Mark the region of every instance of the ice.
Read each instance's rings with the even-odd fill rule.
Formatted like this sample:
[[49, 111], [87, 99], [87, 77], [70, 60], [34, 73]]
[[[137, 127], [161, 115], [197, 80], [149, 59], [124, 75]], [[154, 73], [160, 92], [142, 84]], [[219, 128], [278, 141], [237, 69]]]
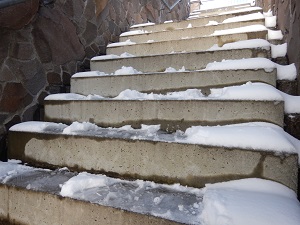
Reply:
[[110, 47], [117, 47], [129, 45], [133, 45], [137, 43], [133, 42], [129, 39], [123, 42], [120, 42], [114, 43], [107, 45], [108, 49]]
[[264, 19], [264, 15], [262, 13], [258, 12], [259, 13], [254, 13], [246, 15], [238, 16], [230, 18], [224, 20], [223, 23], [227, 23], [240, 22], [247, 21], [251, 20]]
[[283, 35], [281, 31], [279, 30], [268, 30], [268, 40], [281, 40], [283, 39]]
[[249, 25], [251, 26], [246, 26], [238, 28], [229, 29], [223, 30], [217, 30], [212, 34], [210, 36], [222, 35], [233, 34], [250, 32], [263, 31], [267, 30], [267, 28], [265, 26], [261, 25]]
[[283, 43], [285, 44], [277, 45], [271, 45], [271, 52], [272, 58], [285, 57], [287, 53], [287, 43]]
[[295, 194], [291, 190], [280, 184], [270, 181], [252, 178], [254, 179], [250, 179], [240, 180], [217, 184], [207, 185], [204, 192], [203, 203], [203, 210], [200, 217], [202, 224], [209, 225], [230, 225], [234, 224], [245, 225], [267, 225], [265, 224], [279, 225], [283, 224], [296, 225], [300, 223], [300, 205]]
[[277, 79], [280, 80], [295, 80], [297, 75], [297, 73], [296, 68], [294, 64], [288, 65], [280, 65], [275, 63], [268, 59], [264, 58], [248, 58], [250, 59], [228, 60], [224, 60], [221, 62], [215, 62], [207, 64], [206, 68], [202, 71], [209, 70], [228, 70], [249, 69], [263, 69], [267, 72], [270, 72], [277, 68]]
[[277, 17], [275, 16], [271, 16], [273, 17], [266, 17], [265, 20], [265, 26], [269, 28], [273, 28], [276, 27], [277, 23]]

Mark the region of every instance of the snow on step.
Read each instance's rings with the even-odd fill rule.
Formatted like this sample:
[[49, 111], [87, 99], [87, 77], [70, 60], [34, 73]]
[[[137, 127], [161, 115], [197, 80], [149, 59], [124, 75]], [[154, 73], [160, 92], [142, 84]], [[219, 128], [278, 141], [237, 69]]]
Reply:
[[[24, 166], [13, 163], [4, 163], [0, 162], [0, 183], [5, 185], [0, 185], [0, 218], [7, 224], [18, 221], [18, 223], [34, 225], [46, 224], [53, 224], [76, 225], [85, 224], [94, 225], [103, 224], [126, 225], [152, 224], [163, 225], [190, 224], [198, 224], [199, 219], [200, 207], [196, 207], [202, 202], [202, 190], [182, 187], [178, 185], [171, 186], [154, 184], [150, 182], [136, 181], [132, 182], [109, 178], [105, 176], [82, 173], [78, 174], [69, 172], [67, 169], [63, 169], [52, 171]], [[185, 208], [180, 211], [178, 205]]]
[[131, 31], [121, 34], [120, 38], [120, 42], [123, 42], [129, 39], [133, 42], [139, 43], [146, 42], [150, 40], [160, 41], [164, 41], [180, 39], [186, 37], [199, 37], [213, 34], [217, 30], [222, 30], [235, 28], [244, 26], [259, 25], [264, 25], [264, 19], [258, 19], [254, 20], [241, 22], [228, 23], [213, 25], [207, 25], [199, 27], [192, 27], [188, 29], [178, 29], [170, 31], [153, 32], [151, 33], [141, 30]]
[[184, 132], [179, 131], [169, 134], [159, 130], [160, 125], [150, 126], [143, 125], [141, 129], [133, 129], [129, 125], [121, 128], [102, 128], [90, 123], [74, 123], [70, 126], [59, 124], [40, 122], [28, 122], [13, 126], [9, 132], [9, 156], [34, 165], [45, 165], [62, 167], [66, 166], [73, 169], [100, 171], [114, 174], [123, 177], [142, 179], [165, 183], [178, 183], [194, 187], [203, 187], [205, 184], [252, 177], [270, 179], [281, 183], [296, 191], [297, 189], [298, 154], [300, 150], [300, 145], [299, 141], [283, 131], [279, 126], [267, 123], [247, 123], [228, 126], [202, 127], [192, 127]]
[[[257, 13], [262, 13], [262, 9], [260, 8], [252, 8], [244, 12], [239, 12], [231, 14], [222, 15], [218, 15], [214, 16], [197, 18], [189, 20], [184, 20], [184, 21], [159, 24], [150, 23], [142, 24], [135, 25], [130, 28], [130, 30], [142, 30], [150, 32], [154, 32], [166, 30], [170, 30], [187, 28], [190, 24], [194, 27], [204, 26], [208, 24], [211, 21], [215, 21], [219, 23], [223, 23], [224, 20], [235, 17], [241, 15]], [[260, 18], [264, 18], [265, 17], [261, 14]]]
[[[214, 184], [208, 184], [202, 189], [189, 188], [178, 185], [162, 185], [146, 181], [126, 181], [112, 178], [101, 175], [95, 175], [84, 172], [79, 174], [72, 173], [65, 169], [51, 171], [19, 165], [11, 162], [5, 163], [0, 162], [0, 182], [6, 185], [0, 186], [0, 196], [2, 200], [0, 207], [1, 216], [8, 223], [14, 220], [25, 224], [40, 225], [46, 220], [51, 224], [58, 224], [73, 225], [87, 223], [91, 225], [96, 224], [120, 224], [124, 225], [141, 224], [191, 224], [195, 225], [208, 224], [216, 224], [215, 219], [223, 223], [224, 213], [227, 220], [243, 225], [254, 223], [260, 225], [271, 224], [278, 225], [285, 224], [294, 225], [299, 224], [300, 219], [299, 212], [299, 203], [294, 192], [281, 184], [261, 179], [246, 179]], [[28, 204], [28, 201], [39, 202], [39, 208], [34, 204]], [[49, 187], [56, 187], [55, 193], [49, 192]], [[45, 210], [52, 211], [45, 215]], [[286, 206], [283, 211], [282, 205]]]
[[[220, 46], [222, 46], [227, 43], [230, 43], [244, 40], [257, 39], [266, 39], [267, 35], [267, 32], [265, 27], [261, 25], [255, 25], [251, 31], [251, 26], [244, 29], [248, 29], [246, 33], [238, 33], [230, 34], [231, 30], [228, 34], [222, 35], [218, 35], [218, 34], [210, 36], [204, 37], [191, 38], [175, 40], [158, 42], [154, 42], [142, 43], [138, 44], [129, 40], [128, 41], [111, 44], [107, 46], [107, 54], [114, 54], [118, 55], [124, 53], [122, 52], [127, 52], [134, 55], [140, 56], [161, 54], [186, 51], [186, 52], [197, 51], [204, 51], [208, 49], [216, 43]], [[242, 29], [241, 32], [245, 32]]]
[[142, 92], [147, 92], [164, 93], [172, 91], [177, 91], [194, 88], [203, 89], [241, 84], [251, 81], [256, 81], [267, 83], [273, 86], [276, 86], [276, 71], [274, 66], [262, 69], [256, 66], [257, 67], [251, 69], [231, 70], [217, 71], [219, 70], [191, 71], [181, 70], [177, 71], [173, 68], [169, 68], [165, 72], [146, 74], [138, 71], [131, 67], [124, 67], [110, 75], [97, 71], [78, 73], [72, 76], [71, 83], [71, 92], [74, 93], [85, 95], [93, 94], [108, 97], [115, 97], [122, 91], [126, 89], [136, 90]]
[[177, 70], [181, 69], [183, 66], [188, 70], [197, 70], [204, 69], [208, 63], [216, 61], [221, 61], [224, 59], [232, 59], [251, 58], [256, 57], [271, 58], [271, 54], [269, 46], [265, 47], [257, 47], [247, 48], [243, 47], [239, 49], [228, 49], [214, 50], [198, 52], [187, 52], [167, 54], [162, 55], [142, 56], [136, 56], [126, 53], [121, 54], [120, 56], [114, 55], [97, 56], [91, 59], [91, 71], [101, 71], [105, 73], [112, 73], [119, 69], [120, 69], [120, 65], [128, 67], [132, 67], [136, 69], [145, 73], [152, 72], [160, 72], [164, 71], [169, 67], [175, 68]]
[[[105, 98], [93, 95], [85, 96], [73, 94], [58, 94], [48, 96], [45, 100], [45, 121], [70, 123], [73, 121], [89, 121], [105, 127], [118, 127], [129, 124], [137, 127], [141, 124], [157, 123], [162, 125], [162, 129], [171, 131], [175, 129], [185, 129], [192, 125], [209, 125], [231, 123], [237, 123], [243, 121], [267, 121], [282, 126], [284, 113], [283, 106], [283, 98], [279, 92], [273, 87], [269, 85], [261, 83], [257, 83], [253, 84], [249, 82], [245, 85], [228, 87], [221, 89], [212, 89], [210, 95], [206, 97], [202, 94], [200, 90], [195, 89], [179, 92], [172, 92], [165, 95], [159, 94], [146, 94], [131, 90], [126, 90], [122, 92], [115, 98]], [[181, 108], [184, 104], [184, 109]]]

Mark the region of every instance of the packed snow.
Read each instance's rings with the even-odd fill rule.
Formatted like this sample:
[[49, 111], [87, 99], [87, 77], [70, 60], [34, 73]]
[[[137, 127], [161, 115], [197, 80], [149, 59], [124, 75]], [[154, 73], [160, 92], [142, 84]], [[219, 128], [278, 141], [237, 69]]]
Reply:
[[214, 33], [209, 36], [215, 36], [231, 34], [244, 33], [260, 31], [265, 31], [268, 29], [263, 25], [249, 25], [251, 26], [246, 26], [237, 28], [222, 30], [218, 30], [214, 31]]
[[281, 40], [283, 39], [283, 35], [281, 31], [282, 30], [268, 30], [268, 40]]
[[[68, 172], [68, 175], [63, 177], [59, 176], [59, 172], [53, 172], [21, 165], [16, 162], [11, 161], [9, 162], [0, 162], [0, 182], [6, 184], [10, 182], [18, 187], [25, 188], [17, 182], [15, 185], [13, 180], [18, 180], [27, 176], [29, 182], [26, 187], [28, 190], [43, 191], [47, 190], [47, 186], [55, 185], [60, 188], [60, 192], [56, 194], [66, 197], [138, 213], [150, 215], [182, 223], [196, 225], [230, 225], [234, 224], [245, 225], [265, 225], [267, 224], [278, 225], [286, 224], [291, 225], [298, 225], [300, 222], [300, 205], [297, 199], [295, 192], [281, 184], [271, 181], [254, 178], [244, 179], [220, 183], [211, 184], [207, 184], [204, 188], [200, 189], [185, 187], [178, 184], [170, 185], [157, 184], [153, 182], [140, 180], [130, 181], [122, 180], [108, 177], [104, 175], [95, 175], [84, 172], [77, 174]], [[29, 176], [36, 171], [40, 171], [36, 175], [38, 180], [43, 181], [43, 185], [37, 185], [34, 180]], [[48, 174], [51, 173], [51, 178], [41, 179], [38, 174]], [[67, 167], [60, 170], [67, 171]]]
[[91, 59], [91, 61], [103, 60], [107, 60], [116, 59], [123, 58], [134, 57], [136, 56], [129, 53], [125, 52], [126, 53], [122, 53], [120, 56], [112, 54], [106, 55], [96, 56]]
[[276, 27], [277, 23], [277, 17], [275, 16], [271, 16], [273, 17], [265, 17], [265, 26], [271, 28]]
[[280, 80], [295, 80], [297, 76], [297, 71], [295, 65], [296, 64], [284, 65], [280, 65], [271, 61], [271, 60], [264, 58], [248, 58], [250, 59], [228, 60], [224, 60], [220, 62], [215, 62], [207, 64], [206, 68], [202, 71], [209, 70], [228, 70], [249, 69], [265, 69], [266, 72], [270, 72], [274, 70], [275, 69], [277, 69], [277, 79]]

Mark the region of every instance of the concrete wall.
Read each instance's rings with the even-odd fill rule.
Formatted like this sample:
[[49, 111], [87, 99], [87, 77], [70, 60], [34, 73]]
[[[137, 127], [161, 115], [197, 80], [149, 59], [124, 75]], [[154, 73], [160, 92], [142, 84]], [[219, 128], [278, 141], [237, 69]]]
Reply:
[[117, 42], [120, 34], [128, 29], [132, 24], [141, 23], [149, 21], [158, 23], [167, 20], [181, 20], [187, 18], [189, 11], [189, 0], [183, 0], [170, 12], [161, 0], [39, 0], [28, 0], [24, 3], [0, 10], [0, 100], [0, 140], [11, 125], [22, 121], [39, 120], [42, 114], [43, 98], [49, 94], [69, 91], [70, 79], [71, 75], [78, 71], [88, 70], [90, 58], [96, 55], [105, 54], [106, 46], [109, 42]]

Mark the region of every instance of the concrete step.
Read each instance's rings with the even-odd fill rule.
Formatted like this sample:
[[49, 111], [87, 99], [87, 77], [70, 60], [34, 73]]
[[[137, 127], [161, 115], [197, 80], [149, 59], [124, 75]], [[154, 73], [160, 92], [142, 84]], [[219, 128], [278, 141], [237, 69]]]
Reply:
[[[0, 163], [1, 176], [3, 171], [8, 171], [4, 178], [0, 176], [0, 223], [5, 225], [10, 224], [27, 224], [34, 225], [49, 224], [80, 225], [84, 224], [95, 225], [138, 225], [143, 224], [150, 225], [169, 225], [190, 224], [190, 222], [197, 221], [201, 210], [193, 207], [193, 204], [202, 202], [201, 195], [189, 192], [179, 191], [170, 186], [156, 185], [140, 181], [123, 181], [103, 176], [84, 173], [78, 174], [64, 169], [60, 169], [52, 171], [20, 165], [12, 163]], [[64, 183], [73, 181], [78, 180], [80, 187], [77, 193], [83, 195], [74, 197], [65, 197]], [[185, 206], [189, 211], [182, 212], [178, 209], [178, 205]], [[159, 207], [155, 200], [162, 196], [165, 198], [160, 200]], [[89, 187], [88, 184], [93, 182], [99, 185]], [[168, 211], [169, 219], [162, 215]], [[103, 182], [99, 183], [100, 178]]]
[[118, 177], [134, 179], [142, 179], [168, 184], [178, 183], [192, 187], [204, 187], [205, 184], [252, 177], [268, 179], [279, 182], [296, 191], [297, 189], [298, 156], [292, 144], [292, 137], [287, 134], [280, 127], [270, 124], [262, 123], [239, 124], [232, 126], [200, 127], [194, 127], [184, 133], [168, 134], [159, 130], [158, 126], [152, 126], [136, 130], [126, 127], [119, 129], [114, 128], [106, 129], [90, 124], [73, 124], [69, 127], [59, 124], [36, 122], [31, 122], [18, 125], [10, 129], [9, 136], [9, 156], [34, 165], [42, 165], [48, 167], [66, 167], [79, 171], [91, 171], [114, 175]]
[[104, 127], [120, 127], [126, 125], [131, 125], [137, 129], [142, 124], [161, 124], [162, 129], [171, 132], [178, 129], [183, 130], [193, 125], [213, 125], [230, 124], [242, 122], [264, 121], [283, 126], [284, 106], [282, 97], [274, 87], [265, 84], [257, 83], [238, 86], [228, 87], [221, 89], [212, 89], [210, 96], [204, 96], [199, 90], [191, 89], [186, 91], [169, 93], [166, 95], [144, 94], [136, 91], [126, 90], [121, 93], [115, 98], [105, 98], [91, 95], [87, 96], [72, 94], [60, 94], [48, 96], [44, 101], [45, 107], [45, 120], [51, 122], [62, 122], [70, 125], [74, 121], [78, 121], [83, 122], [88, 121]]
[[250, 7], [250, 4], [240, 4], [242, 5], [228, 6], [218, 8], [206, 9], [200, 9], [202, 8], [194, 10], [189, 14], [192, 15], [209, 16], [216, 15], [224, 13], [231, 13], [237, 11], [237, 10], [242, 11], [252, 9], [252, 7]]
[[169, 22], [162, 24], [154, 24], [150, 23], [148, 24], [141, 24], [135, 25], [130, 28], [130, 30], [142, 30], [150, 32], [154, 32], [166, 30], [170, 30], [187, 28], [191, 23], [192, 28], [193, 27], [205, 26], [205, 25], [209, 24], [210, 21], [214, 21], [219, 23], [223, 23], [224, 20], [238, 16], [246, 15], [252, 13], [262, 13], [262, 9], [258, 7], [254, 7], [247, 10], [243, 11], [245, 12], [240, 12], [229, 14], [218, 15], [206, 17], [202, 17], [194, 19], [186, 20], [178, 22]]
[[145, 74], [115, 75], [99, 76], [97, 72], [87, 72], [75, 74], [71, 79], [71, 92], [84, 95], [94, 94], [106, 97], [115, 97], [122, 91], [126, 89], [130, 89], [148, 93], [152, 92], [157, 93], [164, 93], [174, 91], [180, 91], [193, 88], [202, 89], [205, 93], [205, 89], [243, 84], [249, 81], [256, 82], [263, 82], [276, 87], [276, 69], [271, 72], [267, 72], [263, 69], [259, 69], [257, 70], [236, 70], [214, 71], [197, 71], [175, 72], [159, 73]]
[[252, 20], [240, 22], [227, 23], [215, 25], [196, 27], [192, 27], [188, 29], [179, 29], [168, 31], [164, 31], [148, 33], [137, 34], [133, 32], [129, 32], [123, 33], [120, 37], [120, 41], [123, 42], [129, 39], [133, 42], [140, 43], [146, 42], [150, 40], [159, 41], [163, 41], [176, 40], [180, 39], [184, 37], [200, 37], [208, 35], [212, 35], [216, 30], [220, 30], [231, 29], [245, 26], [258, 25], [265, 25], [265, 20], [263, 19], [254, 19], [256, 20]]
[[134, 43], [129, 45], [125, 42], [115, 43], [107, 46], [107, 54], [111, 54], [120, 55], [125, 52], [138, 56], [154, 55], [161, 54], [166, 54], [174, 52], [182, 52], [203, 51], [207, 50], [217, 43], [220, 47], [225, 44], [240, 41], [255, 39], [266, 39], [268, 34], [267, 29], [263, 31], [256, 31], [252, 32], [231, 34], [223, 35], [215, 35], [204, 37], [192, 38], [176, 40], [157, 42], [153, 42], [136, 44]]
[[188, 70], [200, 70], [205, 68], [209, 62], [220, 61], [224, 59], [230, 59], [253, 58], [258, 57], [267, 58], [271, 58], [270, 50], [266, 50], [265, 48], [246, 48], [244, 49], [221, 50], [215, 51], [189, 52], [190, 53], [177, 53], [160, 55], [144, 56], [119, 56], [111, 55], [95, 57], [91, 59], [91, 71], [100, 71], [106, 73], [112, 73], [119, 69], [122, 65], [128, 67], [130, 66], [136, 69], [145, 73], [154, 72], [164, 72], [167, 68], [172, 67], [179, 71], [183, 66]]

